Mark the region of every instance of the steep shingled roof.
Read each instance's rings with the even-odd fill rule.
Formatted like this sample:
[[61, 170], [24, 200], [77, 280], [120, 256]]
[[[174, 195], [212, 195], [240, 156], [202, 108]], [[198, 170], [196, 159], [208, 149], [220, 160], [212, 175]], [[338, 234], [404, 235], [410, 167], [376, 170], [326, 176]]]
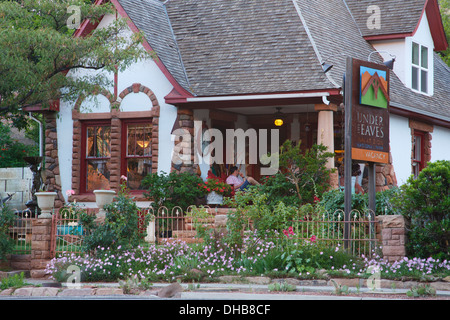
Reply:
[[[165, 3], [155, 0], [118, 0], [138, 28], [144, 32], [148, 41], [168, 70], [185, 89], [198, 96], [209, 96], [288, 92], [337, 88], [342, 85], [342, 77], [345, 72], [345, 55], [365, 61], [374, 50], [372, 45], [364, 39], [364, 32], [360, 26], [366, 15], [361, 18], [355, 3], [367, 4], [374, 2], [367, 0], [263, 0], [253, 1], [231, 0], [224, 1], [210, 0], [171, 0]], [[412, 91], [403, 84], [395, 74], [391, 71], [391, 102], [398, 107], [450, 121], [450, 70], [435, 53], [434, 95], [430, 97]], [[397, 23], [386, 24], [383, 32], [412, 32], [417, 24], [418, 12], [423, 10], [425, 0], [406, 1], [411, 7], [398, 7], [403, 13], [405, 20], [391, 18]], [[376, 2], [383, 8], [405, 5], [396, 0]], [[320, 64], [325, 60], [335, 66], [329, 73], [324, 74]], [[381, 56], [373, 55], [372, 61], [382, 63]]]
[[192, 90], [196, 95], [205, 96], [256, 93], [300, 91], [300, 90], [323, 89], [333, 87], [324, 75], [314, 51], [291, 0], [265, 0], [253, 1], [231, 0], [224, 1], [210, 0], [172, 0], [167, 3], [167, 9], [185, 66]]
[[[346, 9], [345, 2], [341, 0], [295, 0], [309, 30], [311, 38], [323, 59], [334, 65], [329, 74], [337, 84], [342, 84], [342, 78], [345, 71], [345, 61], [347, 55], [360, 60], [368, 60], [369, 54], [375, 50], [361, 35], [357, 24], [350, 11]], [[396, 75], [391, 71], [390, 84], [391, 104], [403, 108], [407, 107], [409, 111], [414, 111], [450, 121], [450, 73], [449, 69], [436, 53], [434, 56], [435, 64], [434, 69], [434, 95], [430, 97], [413, 91], [406, 87]], [[371, 55], [371, 61], [380, 63], [384, 62], [379, 55]], [[332, 41], [329, 36], [333, 36]]]
[[[371, 0], [345, 0], [363, 36], [385, 35], [394, 34], [412, 33], [416, 28], [420, 19], [425, 6], [426, 0], [391, 0], [387, 1]], [[379, 29], [371, 27], [371, 17], [375, 12], [370, 6], [376, 6], [380, 14], [380, 22]]]
[[117, 0], [129, 17], [140, 31], [144, 33], [145, 38], [167, 69], [183, 88], [188, 89], [189, 87], [188, 80], [185, 74], [184, 68], [177, 46], [166, 10], [164, 4], [157, 0]]

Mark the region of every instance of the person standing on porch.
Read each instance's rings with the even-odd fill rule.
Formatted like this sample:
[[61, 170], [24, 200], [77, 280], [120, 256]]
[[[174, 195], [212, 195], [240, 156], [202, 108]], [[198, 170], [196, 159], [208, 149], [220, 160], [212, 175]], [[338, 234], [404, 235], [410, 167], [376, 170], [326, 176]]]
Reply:
[[239, 190], [243, 191], [249, 187], [251, 185], [259, 185], [259, 182], [254, 179], [255, 178], [249, 177], [245, 178], [243, 174], [240, 172], [236, 166], [234, 166], [230, 168], [230, 174], [226, 180], [226, 183], [232, 186], [234, 191], [235, 190]]
[[[358, 182], [357, 178], [361, 175], [361, 170], [359, 164], [355, 163], [352, 163], [352, 184], [351, 186], [352, 190], [352, 194], [363, 194], [365, 193], [363, 188], [362, 187]], [[344, 166], [342, 165], [338, 168], [340, 176], [339, 180], [339, 184], [340, 188], [343, 192], [345, 185], [344, 170]]]

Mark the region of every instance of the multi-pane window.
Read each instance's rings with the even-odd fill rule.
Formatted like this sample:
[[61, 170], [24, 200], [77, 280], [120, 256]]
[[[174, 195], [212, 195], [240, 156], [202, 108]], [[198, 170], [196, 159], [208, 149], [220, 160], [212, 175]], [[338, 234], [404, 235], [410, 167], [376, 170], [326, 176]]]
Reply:
[[123, 174], [127, 177], [127, 183], [130, 190], [142, 190], [141, 182], [144, 177], [151, 172], [152, 165], [151, 138], [151, 131], [152, 129], [151, 122], [146, 121], [144, 122], [130, 122], [125, 124], [123, 133], [126, 135], [125, 138], [126, 145], [122, 145], [122, 152], [123, 156], [122, 169]]
[[[111, 120], [87, 121], [82, 124], [81, 147], [81, 162], [80, 193], [90, 193], [95, 190], [102, 189], [110, 189], [110, 181], [111, 171], [115, 174], [119, 173], [127, 177], [127, 185], [130, 190], [143, 190], [141, 183], [144, 177], [152, 172], [152, 119], [141, 119], [137, 120], [124, 120], [120, 128], [120, 134], [111, 134]], [[111, 149], [112, 151], [121, 149], [120, 153], [111, 153]], [[111, 136], [116, 137], [112, 142]], [[118, 169], [121, 171], [113, 171]]]
[[428, 61], [428, 48], [417, 43], [413, 42], [412, 45], [412, 89], [423, 92], [424, 93], [428, 93], [429, 90], [428, 85], [429, 62]]
[[425, 134], [423, 132], [415, 130], [414, 132], [413, 153], [413, 157], [412, 161], [413, 171], [414, 176], [417, 177], [422, 169], [423, 169], [425, 164], [424, 147]]
[[108, 124], [93, 124], [84, 126], [85, 134], [84, 138], [85, 146], [85, 150], [84, 165], [86, 174], [85, 177], [85, 190], [87, 192], [99, 189], [109, 189], [110, 171], [110, 160], [111, 153], [110, 149], [111, 141], [111, 126]]

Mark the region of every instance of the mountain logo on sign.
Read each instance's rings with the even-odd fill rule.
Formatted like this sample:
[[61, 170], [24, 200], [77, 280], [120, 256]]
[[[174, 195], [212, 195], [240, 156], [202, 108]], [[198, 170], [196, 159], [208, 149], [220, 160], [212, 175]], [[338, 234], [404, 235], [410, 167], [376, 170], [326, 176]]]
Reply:
[[386, 71], [378, 70], [366, 67], [361, 67], [360, 74], [360, 104], [365, 105], [382, 108], [387, 108], [389, 100], [388, 85], [386, 78]]

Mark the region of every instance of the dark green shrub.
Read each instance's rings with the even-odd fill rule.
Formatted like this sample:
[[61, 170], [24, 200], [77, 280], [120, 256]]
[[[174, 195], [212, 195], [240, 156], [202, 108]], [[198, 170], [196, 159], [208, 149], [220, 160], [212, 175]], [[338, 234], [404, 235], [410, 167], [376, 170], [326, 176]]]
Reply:
[[430, 163], [420, 173], [416, 179], [412, 176], [408, 179], [407, 183], [400, 188], [401, 191], [395, 201], [398, 207], [402, 210], [403, 214], [411, 223], [408, 235], [407, 251], [409, 256], [424, 258], [432, 257], [434, 258], [449, 259], [450, 225], [450, 161], [443, 160]]
[[198, 187], [199, 184], [203, 184], [203, 180], [198, 176], [189, 172], [181, 173], [172, 172], [168, 174], [162, 172], [161, 174], [153, 173], [148, 175], [143, 179], [142, 184], [147, 190], [144, 194], [148, 199], [153, 200], [152, 205], [156, 211], [159, 207], [164, 206], [171, 210], [176, 206], [178, 206], [185, 210], [191, 205], [195, 205], [195, 200], [199, 197], [204, 196], [204, 192]]
[[0, 260], [5, 260], [8, 254], [12, 252], [14, 248], [14, 240], [10, 237], [9, 232], [10, 227], [13, 227], [16, 217], [12, 209], [8, 205], [0, 206]]

